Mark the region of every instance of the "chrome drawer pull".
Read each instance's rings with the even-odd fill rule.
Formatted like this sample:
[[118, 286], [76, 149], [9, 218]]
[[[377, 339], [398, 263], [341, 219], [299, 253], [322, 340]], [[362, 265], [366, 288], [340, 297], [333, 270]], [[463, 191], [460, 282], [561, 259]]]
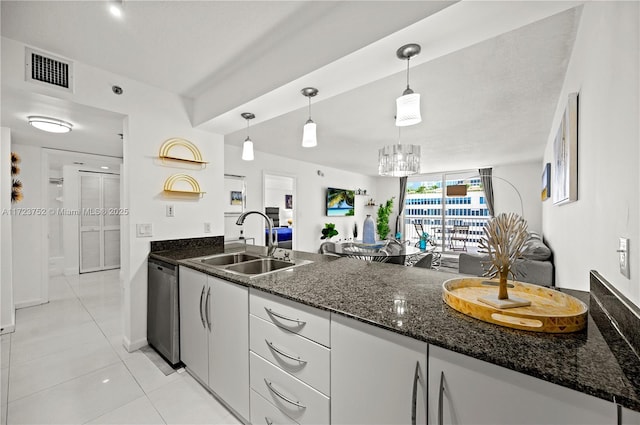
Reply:
[[269, 390], [275, 394], [277, 396], [283, 400], [291, 404], [303, 409], [306, 409], [306, 406], [303, 405], [286, 397], [279, 392], [274, 388], [272, 386], [270, 382], [265, 378], [264, 379], [264, 380]]
[[443, 425], [444, 423], [443, 416], [444, 412], [443, 411], [444, 395], [445, 391], [444, 380], [444, 372], [442, 371], [441, 370], [440, 385], [438, 403], [438, 425]]
[[269, 347], [271, 349], [282, 356], [300, 363], [307, 363], [307, 361], [300, 358], [299, 356], [297, 357], [289, 354], [276, 347], [273, 343], [265, 339], [265, 341]]
[[202, 306], [204, 294], [205, 292], [205, 287], [203, 284], [202, 291], [200, 297], [200, 315], [203, 327], [207, 328], [206, 327], [205, 321], [203, 313], [203, 306]]
[[416, 367], [415, 367], [413, 383], [412, 398], [411, 420], [411, 424], [416, 425], [417, 409], [417, 397], [418, 383], [420, 380], [420, 366], [419, 362], [416, 362]]
[[209, 311], [210, 311], [209, 307], [209, 303], [211, 291], [211, 287], [208, 288], [205, 304], [205, 309], [207, 325], [207, 326], [210, 332], [211, 330], [211, 323], [209, 315]]
[[279, 318], [285, 320], [298, 323], [299, 325], [303, 325], [307, 323], [301, 320], [288, 317], [275, 312], [269, 308], [265, 307], [265, 309], [269, 314]]

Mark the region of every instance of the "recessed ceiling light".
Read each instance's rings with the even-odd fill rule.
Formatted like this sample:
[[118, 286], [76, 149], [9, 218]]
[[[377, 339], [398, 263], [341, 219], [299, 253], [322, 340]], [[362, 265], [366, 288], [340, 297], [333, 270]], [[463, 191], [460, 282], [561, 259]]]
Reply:
[[102, 166], [99, 168], [106, 170], [110, 169], [109, 168], [108, 166]]
[[72, 130], [73, 125], [65, 121], [54, 118], [39, 116], [29, 116], [28, 119], [29, 124], [34, 127], [43, 131], [54, 133], [66, 133]]
[[120, 18], [123, 16], [122, 3], [121, 1], [114, 1], [110, 3], [109, 9], [110, 13], [114, 16], [118, 18]]

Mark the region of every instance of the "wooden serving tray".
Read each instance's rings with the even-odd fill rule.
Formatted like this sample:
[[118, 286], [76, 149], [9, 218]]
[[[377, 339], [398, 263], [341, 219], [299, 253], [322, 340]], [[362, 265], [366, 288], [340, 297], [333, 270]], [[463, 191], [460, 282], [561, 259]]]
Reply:
[[508, 290], [509, 296], [527, 299], [532, 302], [530, 306], [505, 309], [496, 308], [477, 300], [498, 293], [498, 281], [481, 278], [455, 278], [443, 282], [443, 299], [445, 303], [459, 312], [484, 321], [512, 328], [537, 332], [554, 333], [566, 333], [579, 331], [586, 326], [588, 307], [581, 301], [567, 294], [541, 286], [515, 281], [510, 281]]

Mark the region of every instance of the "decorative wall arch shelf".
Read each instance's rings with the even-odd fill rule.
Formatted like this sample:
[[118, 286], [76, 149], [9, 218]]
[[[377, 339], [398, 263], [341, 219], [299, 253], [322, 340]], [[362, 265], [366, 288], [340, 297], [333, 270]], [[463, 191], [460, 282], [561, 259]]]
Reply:
[[[199, 183], [192, 177], [188, 175], [184, 174], [174, 174], [165, 180], [164, 189], [164, 193], [172, 193], [186, 195], [192, 195], [201, 196], [207, 192], [202, 192]], [[187, 183], [191, 188], [191, 190], [187, 190], [180, 188], [176, 188], [176, 183], [183, 183], [181, 182]]]
[[[184, 162], [194, 164], [198, 164], [205, 168], [208, 162], [204, 161], [198, 148], [191, 142], [185, 139], [177, 138], [171, 138], [164, 142], [160, 148], [159, 154], [159, 158], [164, 161], [166, 160]], [[191, 154], [192, 158], [185, 157], [181, 155], [176, 154], [174, 148], [185, 148], [183, 149], [178, 149], [183, 151], [186, 149]], [[174, 153], [170, 153], [173, 148]]]

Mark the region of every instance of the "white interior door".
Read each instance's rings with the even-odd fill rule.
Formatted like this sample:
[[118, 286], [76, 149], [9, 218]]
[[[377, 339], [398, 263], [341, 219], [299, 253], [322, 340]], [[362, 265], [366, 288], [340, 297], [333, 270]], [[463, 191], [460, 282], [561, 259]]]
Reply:
[[119, 175], [85, 172], [80, 172], [80, 209], [79, 213], [80, 257], [80, 273], [117, 268], [120, 266], [120, 217], [118, 213], [119, 201]]

